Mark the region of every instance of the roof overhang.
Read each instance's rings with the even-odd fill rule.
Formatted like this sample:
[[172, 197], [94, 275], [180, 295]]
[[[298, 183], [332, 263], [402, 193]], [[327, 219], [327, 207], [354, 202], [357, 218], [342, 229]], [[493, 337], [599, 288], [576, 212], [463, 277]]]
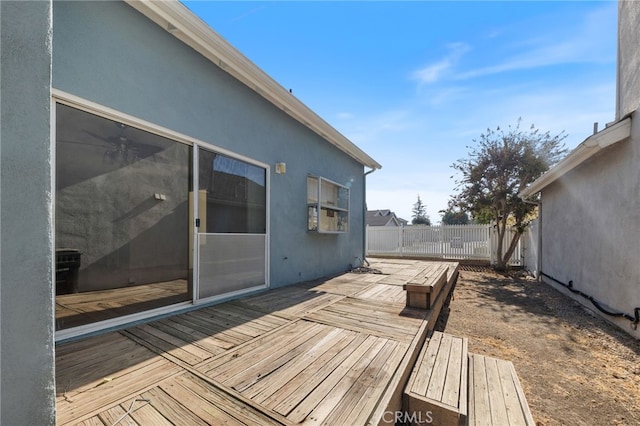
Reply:
[[598, 132], [589, 137], [579, 145], [557, 164], [532, 183], [525, 189], [518, 194], [520, 198], [524, 199], [537, 193], [602, 150], [607, 147], [624, 140], [631, 136], [631, 116], [628, 116]]
[[360, 163], [372, 169], [380, 169], [381, 165], [325, 121], [269, 76], [219, 35], [178, 0], [163, 1], [145, 0], [124, 0], [131, 6], [202, 55], [213, 63], [274, 105]]

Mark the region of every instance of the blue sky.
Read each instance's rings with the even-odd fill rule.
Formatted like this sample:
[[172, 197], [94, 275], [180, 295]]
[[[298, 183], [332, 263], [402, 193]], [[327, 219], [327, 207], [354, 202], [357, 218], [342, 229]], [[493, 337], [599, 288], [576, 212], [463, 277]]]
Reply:
[[513, 125], [522, 116], [524, 128], [534, 125], [553, 134], [567, 131], [566, 147], [573, 148], [592, 133], [594, 121], [602, 126], [615, 118], [617, 3], [592, 1], [412, 2], [219, 2], [197, 1], [184, 3], [253, 62], [381, 164], [383, 168], [368, 176], [367, 200], [369, 209], [390, 209], [410, 221], [411, 210], [419, 193], [434, 224], [441, 219], [438, 211], [445, 208], [455, 186], [451, 164], [468, 154], [468, 147], [489, 127]]

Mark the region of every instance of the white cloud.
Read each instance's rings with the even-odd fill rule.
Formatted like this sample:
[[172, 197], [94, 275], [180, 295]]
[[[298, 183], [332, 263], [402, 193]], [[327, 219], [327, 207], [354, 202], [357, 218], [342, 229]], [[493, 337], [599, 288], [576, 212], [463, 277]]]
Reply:
[[421, 69], [414, 71], [412, 74], [413, 79], [418, 80], [420, 85], [434, 83], [442, 78], [445, 73], [450, 70], [469, 49], [469, 46], [463, 43], [453, 43], [446, 47], [451, 51], [448, 55], [439, 61], [429, 65]]
[[[401, 130], [368, 134], [371, 138], [366, 149], [384, 167], [367, 178], [367, 200], [369, 209], [390, 209], [407, 220], [411, 220], [411, 209], [419, 193], [427, 208], [427, 212], [435, 224], [440, 219], [439, 210], [446, 208], [450, 196], [455, 193], [455, 181], [451, 177], [456, 172], [449, 166], [458, 159], [466, 157], [468, 151], [467, 146], [489, 127], [514, 125], [519, 117], [523, 118], [523, 130], [533, 123], [542, 131], [549, 131], [554, 135], [564, 130], [569, 134], [565, 144], [571, 149], [590, 135], [594, 121], [600, 121], [600, 128], [614, 117], [615, 81], [592, 82], [589, 86], [577, 78], [571, 85], [562, 81], [543, 87], [519, 83], [488, 89], [478, 89], [461, 94], [458, 102], [465, 105], [464, 114], [455, 106], [447, 105], [443, 108], [424, 104], [418, 105], [407, 103], [404, 107], [402, 116], [391, 113], [378, 116], [397, 119], [406, 124]], [[368, 123], [375, 123], [377, 119], [373, 118]]]
[[[412, 97], [389, 102], [386, 98], [375, 113], [358, 110], [357, 119], [343, 122], [347, 125], [343, 133], [373, 156], [384, 167], [367, 178], [367, 200], [369, 209], [390, 209], [407, 220], [411, 220], [411, 209], [419, 193], [434, 224], [440, 220], [439, 210], [446, 208], [449, 198], [455, 191], [455, 181], [449, 177], [456, 172], [449, 166], [458, 159], [467, 156], [469, 146], [489, 127], [513, 125], [522, 116], [524, 130], [532, 123], [541, 130], [555, 135], [564, 130], [570, 135], [565, 141], [568, 148], [573, 148], [591, 134], [594, 122], [599, 121], [602, 129], [605, 122], [613, 120], [615, 109], [615, 27], [615, 21], [605, 14], [617, 10], [614, 4], [605, 6], [600, 12], [576, 18], [577, 25], [569, 22], [566, 28], [549, 30], [529, 38], [512, 37], [508, 28], [495, 36], [490, 45], [497, 48], [482, 56], [482, 60], [500, 51], [504, 53], [497, 61], [465, 71], [462, 66], [474, 60], [469, 46], [461, 43], [449, 46], [447, 54], [412, 75], [422, 89]], [[515, 73], [500, 79], [479, 78], [502, 72], [535, 69], [547, 65], [580, 63], [581, 72], [572, 76], [562, 72], [538, 72], [539, 78], [523, 78], [522, 74]], [[472, 52], [481, 55], [479, 44]], [[597, 22], [606, 21], [599, 29]], [[508, 46], [503, 43], [510, 36]]]
[[534, 38], [526, 40], [519, 40], [510, 47], [518, 49], [518, 53], [508, 57], [493, 65], [461, 72], [452, 77], [456, 80], [462, 80], [519, 70], [526, 70], [556, 65], [584, 63], [605, 63], [615, 61], [615, 15], [617, 7], [613, 3], [587, 14], [574, 27], [569, 23], [566, 27], [558, 28], [554, 32], [548, 33], [543, 37], [538, 35]]

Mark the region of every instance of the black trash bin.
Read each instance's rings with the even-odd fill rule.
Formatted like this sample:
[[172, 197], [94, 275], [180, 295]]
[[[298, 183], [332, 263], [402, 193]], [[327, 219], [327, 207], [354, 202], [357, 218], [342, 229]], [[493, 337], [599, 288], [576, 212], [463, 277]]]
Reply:
[[78, 292], [78, 279], [81, 262], [81, 252], [76, 249], [68, 249], [56, 249], [56, 295], [69, 294]]

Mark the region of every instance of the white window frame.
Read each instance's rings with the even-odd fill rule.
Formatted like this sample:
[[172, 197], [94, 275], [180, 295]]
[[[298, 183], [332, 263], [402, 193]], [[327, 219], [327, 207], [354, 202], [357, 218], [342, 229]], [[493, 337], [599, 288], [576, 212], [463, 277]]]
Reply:
[[[321, 176], [307, 175], [307, 231], [323, 234], [345, 234], [349, 232], [350, 228], [350, 189], [346, 186]], [[346, 214], [347, 222], [347, 226], [345, 230], [324, 229], [322, 226], [322, 210], [336, 214]], [[326, 186], [335, 187], [338, 191], [345, 190], [347, 194], [346, 204], [346, 208], [338, 205], [338, 203], [333, 204], [323, 203], [322, 196], [323, 190]], [[317, 189], [312, 193], [313, 190], [309, 183], [310, 178], [317, 180]], [[315, 222], [315, 227], [311, 225]]]

